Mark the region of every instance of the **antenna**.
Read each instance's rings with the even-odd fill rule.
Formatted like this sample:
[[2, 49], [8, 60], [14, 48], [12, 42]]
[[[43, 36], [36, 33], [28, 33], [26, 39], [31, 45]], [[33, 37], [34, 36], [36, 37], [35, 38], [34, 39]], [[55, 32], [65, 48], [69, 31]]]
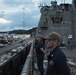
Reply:
[[47, 6], [49, 6], [45, 3], [44, 1], [44, 5]]
[[24, 35], [25, 25], [25, 21], [24, 23], [25, 17], [24, 12], [25, 8], [23, 6], [23, 33]]
[[65, 0], [64, 0], [64, 4], [65, 4]]
[[39, 8], [43, 6], [43, 4], [39, 3], [41, 4], [37, 7]]

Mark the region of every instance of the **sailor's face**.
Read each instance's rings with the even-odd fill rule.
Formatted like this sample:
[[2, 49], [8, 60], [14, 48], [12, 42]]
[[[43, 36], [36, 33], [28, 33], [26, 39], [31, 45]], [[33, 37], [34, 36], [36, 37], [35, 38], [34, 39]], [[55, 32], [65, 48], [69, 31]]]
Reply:
[[47, 40], [47, 44], [46, 44], [48, 48], [52, 48], [53, 46], [53, 40]]
[[42, 38], [38, 37], [35, 39], [39, 40]]

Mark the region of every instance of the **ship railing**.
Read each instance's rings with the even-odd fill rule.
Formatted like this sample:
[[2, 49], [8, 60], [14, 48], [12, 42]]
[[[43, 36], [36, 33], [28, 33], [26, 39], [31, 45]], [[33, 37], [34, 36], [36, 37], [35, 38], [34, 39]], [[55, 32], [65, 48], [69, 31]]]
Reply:
[[20, 75], [33, 75], [33, 61], [34, 53], [33, 55], [34, 51], [34, 39], [33, 42], [31, 46], [30, 51], [24, 64], [22, 71]]
[[23, 45], [24, 46], [20, 46], [16, 49], [11, 50], [13, 51], [8, 51], [6, 57], [4, 54], [1, 59], [0, 57], [0, 75], [20, 75], [22, 68], [22, 67], [26, 60], [28, 53], [29, 53], [32, 41], [28, 42], [25, 46]]

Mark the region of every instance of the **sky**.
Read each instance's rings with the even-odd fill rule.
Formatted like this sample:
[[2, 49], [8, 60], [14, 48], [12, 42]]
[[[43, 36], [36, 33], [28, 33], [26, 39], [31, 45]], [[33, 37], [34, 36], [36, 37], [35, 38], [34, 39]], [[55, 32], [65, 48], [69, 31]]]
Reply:
[[[46, 3], [48, 5], [52, 5], [50, 3], [52, 2], [50, 1], [54, 1], [56, 0], [0, 0], [0, 31], [9, 31], [23, 29], [27, 30], [33, 28], [33, 27], [37, 27], [38, 25], [38, 24], [40, 17], [41, 14], [39, 8], [37, 7], [41, 4], [45, 4]], [[72, 3], [72, 0], [65, 0], [66, 3]], [[64, 0], [57, 0], [58, 4], [62, 2], [63, 4]]]

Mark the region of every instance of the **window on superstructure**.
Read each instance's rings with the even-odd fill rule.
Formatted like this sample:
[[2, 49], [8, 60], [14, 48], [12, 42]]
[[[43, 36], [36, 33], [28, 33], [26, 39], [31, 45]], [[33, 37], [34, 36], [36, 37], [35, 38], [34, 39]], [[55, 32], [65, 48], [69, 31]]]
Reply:
[[62, 21], [62, 17], [61, 17], [55, 16], [57, 17], [52, 17], [51, 19], [53, 23], [60, 24]]
[[65, 10], [68, 11], [69, 9], [69, 4], [65, 4]]
[[47, 25], [48, 23], [48, 19], [46, 17], [43, 23], [43, 25]]

